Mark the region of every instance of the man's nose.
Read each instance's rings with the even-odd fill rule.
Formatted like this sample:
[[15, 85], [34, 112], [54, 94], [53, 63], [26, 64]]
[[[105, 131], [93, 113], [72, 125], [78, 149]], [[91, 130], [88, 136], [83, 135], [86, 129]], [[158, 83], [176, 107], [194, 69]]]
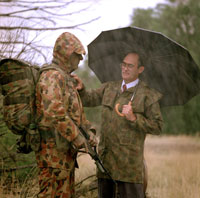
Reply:
[[125, 68], [124, 66], [124, 70], [127, 71], [128, 69], [127, 65]]

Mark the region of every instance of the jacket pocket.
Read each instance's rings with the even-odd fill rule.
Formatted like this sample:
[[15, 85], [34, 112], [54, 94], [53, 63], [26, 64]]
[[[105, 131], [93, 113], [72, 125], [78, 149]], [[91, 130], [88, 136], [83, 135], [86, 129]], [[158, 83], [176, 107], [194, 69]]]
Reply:
[[56, 149], [60, 152], [65, 152], [65, 153], [69, 151], [70, 147], [70, 143], [63, 137], [59, 134], [59, 132], [55, 130], [55, 135]]
[[118, 93], [117, 91], [105, 90], [104, 96], [102, 101], [102, 105], [105, 106], [106, 106], [112, 109], [114, 108], [115, 101], [118, 94]]
[[133, 142], [134, 136], [134, 135], [133, 131], [129, 131], [125, 129], [123, 131], [123, 129], [120, 131], [119, 138], [120, 145], [129, 145], [133, 144], [134, 140]]

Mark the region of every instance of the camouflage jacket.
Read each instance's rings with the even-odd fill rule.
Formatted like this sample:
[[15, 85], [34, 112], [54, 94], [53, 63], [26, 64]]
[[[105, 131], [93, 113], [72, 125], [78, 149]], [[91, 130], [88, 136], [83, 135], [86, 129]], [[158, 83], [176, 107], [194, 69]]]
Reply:
[[72, 148], [71, 143], [77, 136], [79, 132], [78, 126], [82, 125], [86, 130], [89, 130], [91, 126], [89, 122], [86, 120], [81, 101], [78, 93], [73, 85], [73, 78], [65, 73], [65, 75], [59, 71], [54, 69], [43, 71], [41, 75], [37, 84], [36, 93], [37, 117], [39, 121], [38, 126], [40, 130], [42, 137], [41, 150], [38, 152], [36, 152], [36, 159], [39, 167], [49, 167], [65, 169], [72, 170], [74, 167], [76, 156], [76, 151]]
[[[111, 174], [112, 179], [126, 182], [143, 183], [143, 155], [145, 138], [147, 133], [154, 134], [160, 134], [163, 122], [158, 101], [161, 97], [161, 94], [156, 91], [149, 88], [144, 82], [140, 81], [132, 104], [133, 111], [137, 117], [136, 121], [132, 122], [123, 117], [119, 116], [114, 109], [115, 105], [119, 102], [121, 107], [129, 102], [136, 87], [131, 88], [122, 93], [120, 89], [122, 81], [116, 82], [109, 82], [102, 85], [99, 89], [87, 91], [84, 88], [80, 93], [83, 105], [89, 107], [102, 105], [102, 119], [99, 149], [99, 154], [102, 161], [105, 166]], [[98, 172], [98, 177], [106, 177], [99, 172]]]

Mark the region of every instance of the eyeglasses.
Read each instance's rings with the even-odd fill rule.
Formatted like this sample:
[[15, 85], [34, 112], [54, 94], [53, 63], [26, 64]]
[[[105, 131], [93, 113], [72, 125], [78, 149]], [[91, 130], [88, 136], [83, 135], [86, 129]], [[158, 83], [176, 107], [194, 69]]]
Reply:
[[130, 69], [134, 67], [134, 65], [132, 64], [128, 64], [124, 62], [122, 62], [121, 64], [120, 62], [120, 67], [123, 68], [125, 68]]

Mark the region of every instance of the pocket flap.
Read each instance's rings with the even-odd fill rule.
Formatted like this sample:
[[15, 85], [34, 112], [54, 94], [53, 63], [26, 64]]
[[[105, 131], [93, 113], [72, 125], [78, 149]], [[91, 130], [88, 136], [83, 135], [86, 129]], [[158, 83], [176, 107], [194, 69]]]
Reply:
[[111, 91], [112, 90], [105, 90], [104, 96], [102, 101], [102, 105], [105, 106], [107, 106], [113, 109], [114, 107], [115, 101], [118, 94], [119, 93], [115, 90]]

